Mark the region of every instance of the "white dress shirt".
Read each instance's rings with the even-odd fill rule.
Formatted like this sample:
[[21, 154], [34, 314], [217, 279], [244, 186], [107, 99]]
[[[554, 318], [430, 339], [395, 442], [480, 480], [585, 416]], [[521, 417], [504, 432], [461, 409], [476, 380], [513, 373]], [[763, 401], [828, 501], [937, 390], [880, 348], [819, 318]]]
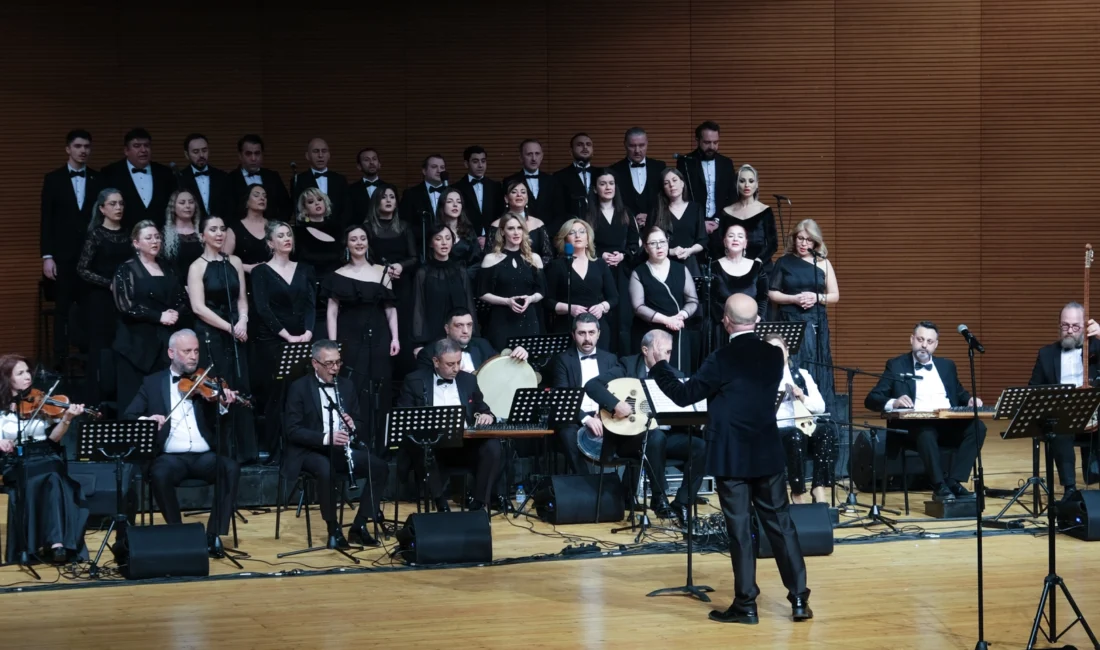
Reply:
[[[433, 192], [431, 191], [433, 187], [430, 183], [425, 182], [425, 185], [428, 191], [428, 194], [432, 208], [432, 212], [433, 218], [437, 211], [438, 202], [443, 192]], [[437, 187], [442, 190], [445, 186], [445, 184], [441, 184], [435, 187]], [[409, 219], [409, 216], [405, 217]]]
[[1083, 366], [1082, 349], [1075, 349], [1061, 351], [1061, 370], [1060, 383], [1065, 384], [1071, 384], [1078, 387], [1082, 386], [1083, 382]]
[[327, 166], [325, 169], [319, 170], [311, 170], [310, 172], [319, 190], [327, 195], [329, 194], [328, 189], [328, 176], [315, 176], [319, 173], [324, 173], [328, 171]]
[[[209, 174], [202, 176], [193, 176], [195, 182], [201, 196], [202, 201], [207, 213], [210, 214], [210, 176]], [[204, 171], [196, 168], [192, 165], [191, 167], [193, 174], [202, 171]], [[209, 166], [205, 169], [209, 170]]]
[[[912, 396], [914, 404], [913, 409], [917, 411], [931, 411], [950, 408], [951, 404], [946, 392], [945, 386], [932, 359], [928, 360], [932, 367], [931, 371], [925, 368], [915, 369], [914, 374], [921, 379], [915, 380], [916, 395]], [[892, 410], [897, 400], [889, 400], [886, 405], [886, 410]], [[911, 360], [916, 364], [916, 359], [911, 356]]]
[[591, 191], [591, 167], [590, 163], [582, 167], [578, 163], [574, 162], [574, 167], [584, 187], [586, 192]]
[[715, 166], [715, 160], [703, 160], [701, 163], [702, 171], [704, 178], [707, 197], [706, 200], [706, 216], [709, 218], [714, 216], [717, 210], [716, 203], [715, 181], [716, 177]]
[[[600, 374], [596, 358], [580, 359], [581, 377], [581, 387], [583, 388], [586, 383]], [[587, 413], [593, 413], [599, 410], [598, 404], [585, 391], [581, 406], [581, 411]], [[578, 357], [585, 357], [584, 353], [578, 350]], [[594, 349], [592, 357], [597, 353]]]
[[[378, 185], [367, 185], [366, 189], [368, 194], [368, 197], [373, 198], [373, 193], [378, 189]], [[363, 178], [364, 183], [378, 183], [379, 180], [378, 177], [371, 179], [364, 177]]]
[[645, 188], [647, 179], [647, 174], [646, 159], [641, 160], [642, 167], [634, 167], [633, 162], [628, 159], [628, 163], [630, 165], [630, 171], [632, 178], [634, 188], [638, 194], [642, 194]]
[[145, 207], [149, 206], [153, 197], [153, 184], [151, 164], [146, 165], [144, 173], [134, 173], [136, 167], [127, 161], [127, 167], [139, 196]]
[[468, 351], [464, 350], [462, 352], [462, 359], [460, 369], [466, 372], [472, 373], [476, 370], [473, 363], [471, 354]]
[[457, 406], [461, 405], [460, 397], [457, 388], [457, 384], [454, 379], [448, 383], [440, 383], [441, 378], [436, 374], [433, 373], [433, 406]]
[[171, 413], [169, 435], [165, 445], [165, 453], [203, 453], [211, 450], [209, 445], [202, 436], [197, 424], [194, 403], [191, 399], [184, 400], [177, 383], [173, 381], [169, 387]]
[[[825, 412], [825, 404], [821, 393], [809, 372], [800, 368], [799, 372], [806, 385], [804, 406], [813, 414], [820, 414]], [[777, 411], [776, 418], [779, 427], [795, 427], [794, 416], [794, 396], [785, 396]], [[784, 364], [784, 376], [780, 386], [780, 390], [786, 390], [789, 385], [794, 387], [795, 383], [788, 364]]]
[[249, 173], [246, 169], [242, 167], [241, 172], [244, 178], [246, 185], [250, 185], [255, 184], [263, 185], [262, 176], [259, 172], [253, 174]]
[[85, 166], [81, 171], [73, 168], [67, 164], [67, 169], [71, 172], [85, 171], [85, 176], [71, 176], [70, 179], [74, 192], [78, 209], [82, 209], [84, 204], [86, 193], [86, 185], [87, 167]]
[[[530, 172], [525, 169], [523, 171], [525, 181], [531, 193], [532, 198], [537, 199], [539, 194], [539, 178], [537, 177], [538, 171]], [[530, 176], [527, 174], [533, 174], [536, 176]]]
[[472, 175], [468, 174], [468, 180], [471, 184], [480, 210], [483, 210], [483, 206], [484, 178], [481, 183], [473, 184], [475, 177]]
[[331, 439], [332, 425], [335, 425], [337, 431], [345, 428], [342, 423], [342, 420], [337, 413], [333, 412], [330, 418], [330, 405], [336, 403], [335, 386], [326, 386], [324, 381], [320, 377], [316, 377], [318, 382], [319, 397], [321, 408], [321, 419], [322, 431], [324, 432], [323, 445], [329, 445]]

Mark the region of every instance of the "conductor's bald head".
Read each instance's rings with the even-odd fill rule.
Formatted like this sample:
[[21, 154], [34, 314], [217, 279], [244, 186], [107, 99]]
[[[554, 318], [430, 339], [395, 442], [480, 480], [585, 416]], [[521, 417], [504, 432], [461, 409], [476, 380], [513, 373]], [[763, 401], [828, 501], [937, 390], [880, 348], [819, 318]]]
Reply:
[[745, 294], [733, 294], [726, 300], [723, 319], [723, 324], [727, 332], [731, 334], [740, 332], [753, 330], [759, 320], [757, 303], [755, 299]]

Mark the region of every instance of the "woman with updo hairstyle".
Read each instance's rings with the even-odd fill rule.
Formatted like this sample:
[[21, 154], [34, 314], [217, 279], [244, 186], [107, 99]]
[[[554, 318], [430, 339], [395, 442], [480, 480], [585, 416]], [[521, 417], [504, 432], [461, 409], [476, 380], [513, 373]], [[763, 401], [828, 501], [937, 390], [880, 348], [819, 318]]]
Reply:
[[[542, 301], [546, 291], [542, 272], [543, 266], [541, 257], [532, 251], [532, 243], [527, 230], [527, 219], [509, 212], [498, 220], [499, 227], [493, 230], [493, 250], [483, 258], [478, 280], [480, 298], [491, 306], [489, 322], [483, 325], [483, 333], [497, 351], [506, 348], [510, 338], [542, 334], [542, 325], [536, 304]], [[521, 181], [519, 187], [525, 187]]]
[[713, 258], [721, 257], [722, 251], [721, 233], [726, 233], [728, 224], [739, 223], [744, 227], [747, 237], [746, 258], [761, 260], [763, 271], [771, 276], [772, 259], [778, 248], [778, 239], [775, 219], [772, 208], [759, 200], [759, 187], [757, 170], [751, 165], [744, 164], [737, 171], [735, 189], [736, 196], [734, 202], [719, 212], [719, 227], [711, 236], [711, 249]]
[[496, 234], [506, 218], [515, 217], [522, 221], [532, 251], [541, 258], [544, 268], [553, 257], [550, 235], [547, 232], [544, 221], [537, 216], [527, 213], [529, 202], [528, 186], [523, 178], [514, 178], [505, 185], [504, 190], [506, 211], [500, 218], [492, 222], [487, 230], [486, 248], [490, 248], [490, 242], [496, 241]]
[[[414, 282], [413, 314], [411, 340], [416, 347], [413, 352], [414, 356], [419, 353], [420, 348], [445, 336], [444, 325], [449, 319], [450, 313], [457, 308], [467, 309], [471, 314], [475, 314], [474, 296], [466, 264], [461, 260], [452, 258], [456, 236], [452, 229], [443, 223], [437, 223], [429, 227], [427, 233], [429, 258], [417, 270]], [[477, 325], [475, 316], [474, 328], [476, 333]], [[445, 192], [441, 202], [449, 195]]]
[[735, 293], [742, 293], [754, 298], [757, 302], [759, 317], [765, 319], [768, 303], [768, 280], [761, 261], [745, 256], [748, 243], [746, 230], [742, 224], [726, 220], [722, 225], [726, 228], [722, 234], [723, 256], [711, 262], [712, 278], [710, 289], [709, 317], [711, 344], [710, 351], [723, 347], [729, 342], [729, 335], [722, 324], [726, 300]]
[[267, 245], [267, 236], [266, 232], [268, 220], [265, 216], [268, 204], [267, 191], [262, 184], [252, 184], [247, 187], [235, 218], [226, 218], [229, 229], [225, 246], [225, 253], [235, 255], [241, 259], [245, 273], [250, 274], [256, 265], [266, 262], [270, 257], [270, 251]]

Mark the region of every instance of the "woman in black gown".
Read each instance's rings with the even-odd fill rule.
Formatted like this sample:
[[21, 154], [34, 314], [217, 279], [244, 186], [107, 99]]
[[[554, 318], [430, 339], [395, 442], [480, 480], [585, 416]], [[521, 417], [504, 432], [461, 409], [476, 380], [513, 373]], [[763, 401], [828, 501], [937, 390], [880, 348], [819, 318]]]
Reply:
[[[473, 292], [465, 263], [451, 257], [455, 233], [444, 223], [436, 223], [427, 230], [429, 259], [417, 270], [414, 283], [413, 313], [411, 339], [414, 345], [413, 356], [417, 355], [423, 346], [445, 337], [444, 326], [453, 310], [460, 307], [475, 315]], [[474, 329], [476, 335], [477, 325], [475, 316]]]
[[121, 194], [117, 189], [107, 188], [100, 192], [92, 209], [92, 217], [76, 271], [84, 284], [84, 294], [81, 300], [81, 320], [88, 337], [88, 351], [84, 397], [89, 404], [99, 404], [104, 398], [102, 385], [114, 386], [114, 379], [103, 376], [102, 360], [105, 352], [109, 350], [115, 337], [117, 314], [111, 289], [118, 266], [132, 257], [133, 251], [129, 233], [123, 230], [122, 223], [125, 204]]
[[757, 171], [752, 166], [747, 164], [740, 167], [737, 174], [735, 191], [738, 199], [720, 213], [719, 227], [711, 237], [712, 257], [721, 257], [723, 248], [719, 233], [724, 233], [728, 224], [739, 223], [746, 229], [748, 244], [745, 254], [748, 258], [761, 260], [764, 272], [769, 274], [773, 264], [772, 260], [778, 248], [778, 239], [774, 215], [770, 207], [758, 200], [759, 191]]
[[119, 266], [114, 278], [114, 298], [118, 313], [118, 324], [113, 346], [115, 354], [118, 411], [123, 412], [137, 393], [145, 377], [169, 366], [167, 352], [169, 336], [177, 329], [182, 316], [190, 316], [190, 307], [181, 282], [176, 278], [172, 265], [158, 263], [157, 256], [161, 249], [161, 237], [157, 226], [151, 220], [143, 220], [132, 229], [132, 244], [137, 254]]
[[692, 276], [700, 276], [699, 263], [695, 256], [704, 251], [707, 241], [704, 206], [694, 202], [689, 202], [684, 198], [686, 183], [683, 174], [677, 169], [669, 167], [661, 172], [662, 191], [658, 198], [658, 204], [655, 217], [652, 223], [668, 233], [669, 243], [668, 257], [685, 265]]
[[[436, 223], [445, 225], [455, 234], [455, 240], [450, 253], [450, 259], [463, 264], [471, 275], [471, 281], [476, 281], [476, 273], [480, 266], [483, 250], [479, 243], [477, 234], [464, 209], [462, 193], [456, 187], [448, 187], [442, 193], [438, 202]], [[429, 247], [431, 241], [429, 237]]]
[[[561, 256], [551, 262], [546, 271], [547, 301], [553, 320], [549, 331], [569, 333], [572, 319], [582, 313], [588, 313], [599, 319], [601, 335], [597, 343], [601, 349], [610, 350], [615, 348], [614, 333], [608, 322], [608, 317], [618, 305], [619, 294], [612, 274], [606, 263], [597, 256], [597, 250], [589, 244], [594, 238], [591, 227], [582, 219], [569, 219], [563, 225], [556, 236], [556, 247]], [[565, 244], [571, 244], [573, 248], [573, 260], [565, 257]]]
[[497, 351], [508, 347], [508, 340], [513, 337], [539, 335], [542, 329], [536, 304], [542, 301], [545, 294], [541, 257], [533, 253], [525, 219], [514, 214], [507, 214], [499, 219], [499, 225], [494, 234], [493, 251], [484, 257], [478, 279], [480, 298], [491, 306], [489, 322], [482, 327], [484, 334]]
[[624, 204], [617, 186], [615, 174], [608, 170], [603, 170], [596, 174], [588, 200], [589, 210], [587, 220], [594, 232], [594, 246], [611, 271], [620, 297], [619, 305], [612, 313], [610, 320], [618, 345], [616, 352], [621, 356], [628, 356], [637, 352], [629, 348], [633, 312], [629, 301], [624, 298], [629, 295], [629, 285], [631, 273], [642, 256], [641, 236], [636, 220]]
[[264, 449], [274, 454], [280, 439], [283, 400], [274, 387], [274, 378], [285, 343], [307, 343], [311, 341], [315, 323], [316, 288], [311, 267], [307, 263], [291, 261], [290, 257], [294, 247], [293, 231], [287, 223], [276, 221], [268, 221], [266, 246], [272, 251], [271, 259], [253, 268], [251, 275], [254, 312], [256, 316], [253, 361], [251, 365], [254, 394], [265, 415]]
[[[199, 223], [205, 214], [202, 204], [187, 190], [179, 190], [171, 195], [167, 206], [161, 253], [161, 257], [172, 269], [181, 286], [186, 289], [187, 274], [191, 264], [201, 256], [203, 248], [199, 235]], [[191, 327], [190, 319], [177, 323], [178, 328]]]
[[321, 295], [320, 284], [326, 276], [344, 264], [345, 260], [345, 249], [342, 242], [342, 234], [339, 230], [339, 225], [330, 219], [332, 211], [330, 199], [317, 188], [306, 188], [299, 197], [297, 208], [298, 222], [292, 229], [295, 243], [293, 260], [305, 263], [314, 270], [315, 294], [317, 299], [313, 340], [325, 338], [326, 326], [327, 301]]
[[268, 221], [265, 215], [267, 204], [267, 192], [261, 184], [251, 184], [242, 197], [242, 205], [238, 207], [238, 219], [226, 219], [229, 226], [224, 253], [240, 258], [247, 277], [256, 265], [266, 262], [271, 254], [266, 241], [266, 230]]
[[789, 322], [806, 322], [806, 327], [801, 346], [793, 358], [796, 364], [810, 371], [825, 400], [828, 410], [833, 408], [835, 393], [832, 369], [828, 368], [832, 361], [827, 305], [839, 302], [839, 289], [833, 267], [827, 258], [828, 252], [819, 227], [813, 219], [805, 219], [795, 225], [789, 236], [785, 253], [776, 263], [770, 275], [769, 299], [778, 307], [778, 320]]
[[630, 283], [630, 299], [635, 315], [632, 336], [632, 349], [639, 349], [642, 336], [648, 331], [655, 328], [663, 329], [672, 335], [673, 343], [670, 363], [686, 374], [694, 373], [698, 332], [684, 328], [685, 324], [698, 309], [698, 301], [694, 281], [683, 264], [668, 259], [668, 236], [660, 227], [652, 226], [645, 231], [643, 239], [648, 255], [647, 261], [636, 268], [632, 275]]
[[[395, 298], [392, 288], [392, 276], [388, 275], [384, 266], [369, 261], [369, 236], [364, 226], [352, 225], [346, 229], [343, 240], [349, 255], [349, 262], [322, 280], [322, 291], [327, 300], [326, 322], [328, 338], [341, 343], [341, 356], [359, 395], [363, 417], [367, 419], [367, 404], [375, 407], [374, 416], [387, 411], [391, 394], [392, 360], [400, 351], [397, 311], [394, 304]], [[380, 431], [372, 422], [371, 431]], [[371, 401], [377, 395], [378, 402]]]
[[411, 370], [415, 362], [411, 353], [413, 345], [408, 324], [413, 320], [413, 285], [419, 253], [413, 231], [400, 216], [396, 190], [391, 186], [384, 186], [375, 192], [370, 203], [365, 224], [370, 242], [369, 257], [372, 262], [384, 266], [391, 283], [399, 323], [405, 325], [399, 331], [401, 351], [397, 357], [392, 360], [399, 375]]
[[729, 342], [729, 336], [721, 322], [724, 314], [726, 300], [735, 293], [745, 294], [756, 299], [758, 306], [758, 315], [763, 319], [767, 311], [769, 286], [766, 274], [762, 270], [762, 264], [760, 260], [748, 258], [745, 254], [747, 243], [747, 233], [740, 223], [727, 223], [723, 238], [724, 256], [713, 261], [711, 266], [712, 278], [708, 318], [710, 324], [711, 350], [723, 347]]
[[[248, 339], [248, 303], [244, 286], [244, 273], [242, 261], [236, 255], [222, 256], [228, 230], [223, 219], [216, 216], [207, 216], [200, 223], [200, 232], [204, 245], [203, 255], [191, 265], [188, 275], [188, 294], [195, 317], [195, 330], [200, 343], [200, 367], [210, 370], [211, 375], [225, 380], [231, 389], [246, 396], [251, 392], [248, 361], [245, 344]], [[234, 457], [241, 463], [253, 462], [258, 456], [252, 414], [244, 405], [230, 405], [232, 437], [228, 438], [236, 442]]]
[[522, 220], [530, 242], [531, 250], [540, 257], [544, 267], [553, 256], [550, 238], [546, 230], [544, 222], [534, 215], [528, 215], [526, 211], [529, 199], [527, 185], [522, 178], [510, 180], [505, 187], [505, 194], [506, 212], [498, 219], [491, 223], [486, 236], [487, 242], [496, 242], [496, 233], [506, 217], [514, 216]]
[[[30, 556], [36, 556], [41, 560], [59, 564], [78, 559], [86, 561], [89, 557], [83, 538], [89, 512], [81, 486], [68, 475], [59, 444], [74, 419], [85, 411], [81, 404], [72, 404], [48, 433], [49, 423], [41, 416], [32, 421], [18, 416], [17, 399], [32, 387], [32, 377], [27, 360], [17, 355], [0, 355], [0, 395], [5, 396], [0, 411], [0, 453], [12, 456], [16, 455], [20, 432], [24, 443], [22, 456], [23, 465], [4, 463], [4, 484], [8, 489], [8, 508], [12, 509], [11, 524], [8, 528], [7, 563], [17, 563], [24, 548]], [[19, 507], [20, 495], [25, 499], [25, 508]], [[27, 526], [23, 527], [24, 509]]]

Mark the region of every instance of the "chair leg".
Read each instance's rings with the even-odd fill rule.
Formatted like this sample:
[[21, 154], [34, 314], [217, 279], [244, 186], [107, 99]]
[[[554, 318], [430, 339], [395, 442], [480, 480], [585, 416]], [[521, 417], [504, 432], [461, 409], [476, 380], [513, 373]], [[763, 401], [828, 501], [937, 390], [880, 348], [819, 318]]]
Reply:
[[280, 524], [282, 504], [284, 499], [285, 479], [281, 474], [277, 481], [276, 510], [275, 535], [275, 539], [278, 540], [280, 536]]
[[[312, 538], [311, 523], [309, 503], [307, 502], [304, 506], [306, 523], [307, 537], [307, 547], [312, 548]], [[305, 496], [308, 488], [312, 485], [312, 482], [308, 482], [303, 480], [301, 492], [302, 494], [302, 500], [305, 500]], [[317, 490], [314, 486], [314, 492]], [[300, 509], [301, 507], [301, 500], [300, 502]]]
[[598, 464], [599, 472], [598, 487], [596, 497], [595, 524], [600, 522], [602, 495], [602, 490], [604, 478], [604, 467], [602, 462]]
[[298, 504], [296, 512], [296, 518], [300, 518], [302, 514], [303, 506], [309, 507], [305, 502], [306, 500], [306, 482], [299, 478], [299, 483], [300, 487]]
[[231, 516], [231, 525], [233, 536], [233, 547], [236, 548], [239, 546], [239, 543], [236, 518]]

